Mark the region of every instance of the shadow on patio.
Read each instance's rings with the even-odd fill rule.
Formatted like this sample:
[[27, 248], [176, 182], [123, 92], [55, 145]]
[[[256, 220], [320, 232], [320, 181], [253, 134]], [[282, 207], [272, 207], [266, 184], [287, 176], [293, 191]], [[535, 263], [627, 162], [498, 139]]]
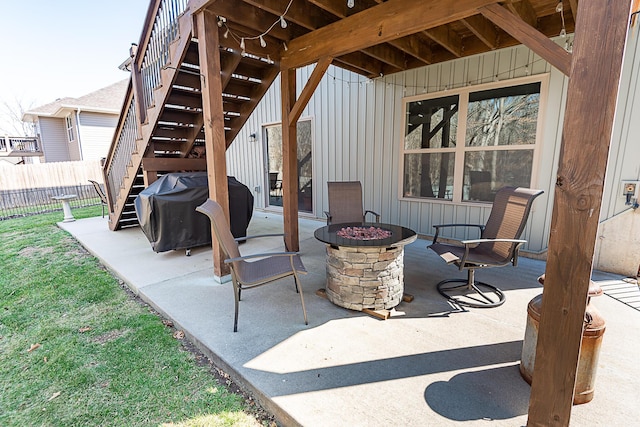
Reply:
[[[444, 426], [466, 421], [468, 425], [526, 425], [530, 387], [519, 375], [518, 368], [527, 315], [527, 303], [543, 290], [535, 279], [544, 272], [545, 262], [521, 258], [518, 266], [479, 271], [477, 278], [498, 285], [507, 295], [506, 303], [498, 308], [462, 310], [449, 304], [435, 289], [436, 282], [448, 277], [465, 277], [466, 273], [446, 264], [426, 247], [430, 241], [419, 239], [405, 248], [405, 291], [416, 298], [410, 303], [401, 302], [386, 322], [358, 312], [343, 309], [316, 295], [317, 290], [325, 287], [325, 245], [313, 238], [313, 231], [324, 222], [300, 218], [301, 256], [310, 274], [301, 277], [310, 324], [305, 327], [292, 280], [245, 292], [240, 307], [238, 333], [233, 333], [233, 299], [231, 285], [213, 282], [211, 248], [195, 248], [187, 258], [183, 250], [155, 254], [139, 228], [110, 232], [105, 219], [100, 217], [60, 224], [155, 309], [173, 320], [215, 363], [245, 385], [286, 425], [323, 426], [382, 424]], [[598, 368], [594, 401], [572, 408], [573, 426], [627, 425], [640, 418], [640, 408], [635, 404], [640, 372], [637, 356], [640, 346], [640, 312], [605, 295], [593, 301], [607, 322]], [[248, 234], [283, 231], [282, 216], [255, 210]], [[282, 248], [282, 239], [272, 238], [258, 246], [253, 241], [241, 246], [243, 255]], [[612, 274], [596, 273], [593, 280], [620, 280]]]

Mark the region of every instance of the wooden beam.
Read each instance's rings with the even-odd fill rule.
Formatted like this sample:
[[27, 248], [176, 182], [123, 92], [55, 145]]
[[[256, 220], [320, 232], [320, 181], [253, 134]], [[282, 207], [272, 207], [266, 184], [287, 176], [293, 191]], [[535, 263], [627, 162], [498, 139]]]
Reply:
[[532, 27], [537, 28], [537, 15], [534, 9], [529, 0], [520, 0], [516, 1], [510, 0], [506, 4], [507, 8], [515, 15], [518, 16], [525, 22]]
[[282, 69], [281, 74], [282, 123], [283, 183], [283, 207], [285, 242], [286, 249], [289, 251], [299, 251], [298, 203], [298, 183], [297, 160], [297, 123], [291, 124], [290, 115], [296, 101], [296, 69]]
[[497, 4], [492, 4], [478, 9], [481, 14], [528, 47], [566, 75], [569, 76], [571, 68], [571, 54], [556, 44], [544, 35], [518, 17]]
[[[342, 0], [338, 3], [328, 3], [324, 1], [312, 1], [311, 4], [292, 3], [286, 16], [287, 21], [308, 30], [313, 30], [335, 22], [337, 18], [345, 18], [348, 9]], [[360, 60], [363, 54], [359, 56], [351, 55], [342, 57], [340, 62], [363, 71], [356, 71], [360, 74], [378, 75], [380, 71], [373, 70], [382, 68], [375, 65], [379, 61], [392, 66], [397, 71], [404, 69], [406, 60], [402, 54], [389, 46], [382, 45], [362, 50], [369, 58], [364, 61]], [[245, 2], [279, 16], [286, 8], [289, 0], [245, 0]], [[425, 48], [422, 44], [418, 49], [401, 42], [398, 47], [393, 40], [389, 44], [405, 53], [421, 58], [425, 57]], [[372, 64], [371, 58], [377, 59]], [[405, 49], [399, 49], [402, 45]]]
[[[224, 116], [222, 98], [221, 63], [220, 58], [218, 30], [216, 15], [205, 10], [196, 15], [200, 71], [203, 77], [202, 90], [202, 98], [207, 170], [208, 171], [209, 197], [219, 203], [229, 222], [229, 210], [228, 189], [226, 165], [226, 147], [224, 127]], [[214, 275], [220, 278], [229, 274], [229, 268], [223, 261], [223, 253], [215, 237], [215, 233], [212, 225], [212, 242]]]
[[489, 21], [481, 15], [475, 15], [462, 19], [462, 23], [477, 37], [487, 46], [493, 50], [497, 48], [498, 42], [498, 33], [493, 23]]
[[424, 31], [424, 34], [453, 54], [454, 56], [458, 58], [462, 56], [462, 41], [460, 37], [450, 29], [448, 25], [443, 25]]
[[291, 109], [289, 115], [289, 125], [296, 125], [299, 118], [325, 73], [329, 66], [332, 62], [333, 58], [329, 57], [325, 57], [318, 62], [311, 75], [300, 96]]
[[288, 51], [284, 52], [281, 61], [284, 69], [297, 68], [315, 62], [323, 56], [339, 56], [432, 28], [476, 14], [478, 8], [495, 3], [495, 0], [435, 0], [427, 2], [423, 0], [391, 0], [291, 40]]
[[565, 426], [569, 425], [590, 279], [610, 143], [611, 139], [626, 37], [632, 0], [583, 1], [578, 5], [580, 18], [576, 25], [573, 58], [569, 82], [558, 173], [556, 183], [548, 253], [529, 409], [528, 426]]
[[573, 15], [573, 21], [575, 22], [577, 17], [578, 7], [578, 0], [569, 0], [569, 3], [572, 15]]

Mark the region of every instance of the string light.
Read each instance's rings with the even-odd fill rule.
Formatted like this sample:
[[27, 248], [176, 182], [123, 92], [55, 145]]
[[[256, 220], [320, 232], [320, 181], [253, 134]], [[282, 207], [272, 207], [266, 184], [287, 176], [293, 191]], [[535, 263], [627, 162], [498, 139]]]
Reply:
[[556, 7], [556, 12], [560, 13], [562, 24], [562, 28], [559, 34], [559, 36], [563, 38], [567, 35], [565, 26], [564, 11], [563, 0], [559, 0], [559, 1]]
[[[237, 42], [238, 42], [242, 50], [242, 54], [246, 54], [246, 45], [245, 40], [259, 40], [260, 45], [263, 49], [268, 45], [264, 37], [279, 23], [282, 29], [287, 28], [288, 24], [284, 17], [288, 12], [294, 0], [290, 0], [282, 15], [281, 15], [262, 33], [251, 37], [241, 36], [235, 33], [228, 27], [226, 18], [222, 16], [218, 16], [218, 26], [226, 29], [224, 36], [226, 39], [230, 35]], [[289, 49], [283, 41], [283, 47], [285, 51]]]
[[355, 1], [353, 0], [349, 0], [347, 1], [347, 5], [349, 8], [353, 8], [355, 5]]
[[[475, 80], [471, 80], [458, 84], [441, 86], [439, 85], [428, 86], [425, 84], [416, 85], [414, 86], [389, 82], [385, 82], [385, 86], [389, 87], [393, 86], [402, 88], [411, 91], [425, 93], [443, 90], [448, 91], [463, 87], [486, 83], [492, 81], [499, 82], [497, 81], [506, 80], [520, 76], [517, 72], [521, 70], [525, 76], [531, 75], [531, 70], [536, 63], [544, 62], [544, 59], [539, 58], [527, 64], [509, 69], [489, 77], [479, 78]], [[360, 83], [371, 84], [375, 81], [366, 77], [363, 81], [358, 74], [358, 80], [344, 79], [337, 77], [330, 72], [326, 72], [327, 76], [332, 79], [335, 85], [336, 81], [349, 84], [362, 84]], [[379, 81], [382, 77], [374, 79]]]

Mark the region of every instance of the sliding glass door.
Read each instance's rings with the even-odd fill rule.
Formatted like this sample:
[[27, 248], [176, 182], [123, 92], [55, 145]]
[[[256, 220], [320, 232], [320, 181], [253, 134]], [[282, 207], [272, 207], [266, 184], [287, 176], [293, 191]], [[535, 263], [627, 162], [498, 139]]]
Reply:
[[[280, 124], [265, 127], [265, 149], [266, 157], [265, 166], [266, 170], [265, 177], [266, 183], [265, 188], [269, 189], [267, 193], [267, 206], [277, 206], [282, 207], [282, 181], [283, 177], [282, 166], [283, 159], [282, 150], [282, 128]], [[311, 120], [302, 120], [297, 123], [297, 132], [298, 188], [298, 210], [304, 212], [313, 212], [312, 179], [312, 151]]]

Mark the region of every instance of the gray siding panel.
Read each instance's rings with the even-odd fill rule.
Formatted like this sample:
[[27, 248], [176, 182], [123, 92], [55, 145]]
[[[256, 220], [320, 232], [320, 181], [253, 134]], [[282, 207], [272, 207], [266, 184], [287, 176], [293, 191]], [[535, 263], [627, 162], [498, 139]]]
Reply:
[[69, 146], [66, 129], [65, 120], [63, 119], [57, 118], [39, 117], [39, 126], [43, 149], [45, 156], [45, 162], [55, 162], [70, 161]]
[[[567, 78], [523, 45], [485, 54], [434, 65], [372, 80], [332, 66], [323, 78], [303, 113], [303, 118], [313, 118], [314, 160], [314, 215], [320, 218], [328, 207], [326, 182], [334, 180], [360, 180], [363, 185], [364, 207], [382, 213], [383, 221], [405, 225], [424, 235], [433, 235], [433, 224], [453, 222], [485, 223], [490, 211], [490, 205], [400, 199], [402, 181], [400, 152], [403, 136], [403, 97], [535, 75], [549, 74], [545, 108], [541, 113], [541, 142], [536, 151], [533, 186], [546, 191], [535, 203], [524, 237], [528, 242], [524, 249], [533, 252], [542, 252], [547, 248], [553, 203], [553, 193], [559, 155], [566, 96]], [[280, 82], [278, 78], [229, 149], [227, 159], [229, 171], [253, 190], [257, 186], [262, 187], [262, 194], [256, 194], [256, 208], [265, 207], [264, 191], [268, 186], [265, 180], [263, 142], [253, 143], [252, 150], [247, 150], [248, 135], [265, 125], [279, 122], [281, 117]], [[629, 157], [640, 158], [640, 144], [632, 144], [633, 135], [640, 134], [640, 120], [629, 120], [632, 114], [638, 115], [640, 104], [631, 102], [638, 96], [634, 90], [629, 91], [624, 117], [618, 117], [618, 122], [626, 121], [616, 136], [623, 141], [619, 149], [611, 150], [616, 182], [608, 182], [608, 192], [617, 193], [618, 179], [638, 179], [638, 162], [629, 163]], [[625, 77], [629, 85], [635, 87], [640, 79], [638, 72], [640, 55], [628, 55], [627, 62], [636, 68]], [[298, 71], [298, 94], [314, 68], [310, 66]], [[475, 237], [475, 235], [457, 235], [457, 237]], [[636, 37], [634, 51], [638, 50]]]

